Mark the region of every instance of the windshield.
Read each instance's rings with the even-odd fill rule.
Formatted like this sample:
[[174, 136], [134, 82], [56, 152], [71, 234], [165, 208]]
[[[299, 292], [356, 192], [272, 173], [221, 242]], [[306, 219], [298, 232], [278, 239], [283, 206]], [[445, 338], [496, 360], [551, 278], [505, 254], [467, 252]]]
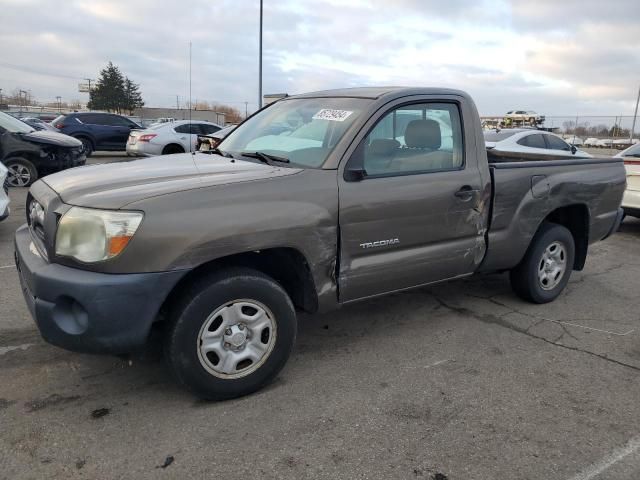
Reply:
[[32, 127], [25, 123], [7, 114], [0, 112], [0, 128], [6, 131], [14, 133], [29, 133], [35, 131]]
[[304, 167], [317, 168], [322, 166], [333, 149], [345, 132], [371, 100], [351, 98], [311, 98], [309, 99], [294, 99], [280, 101], [258, 113], [243, 123], [227, 136], [220, 145], [221, 150], [235, 154], [246, 152], [260, 152], [286, 158], [293, 164]]

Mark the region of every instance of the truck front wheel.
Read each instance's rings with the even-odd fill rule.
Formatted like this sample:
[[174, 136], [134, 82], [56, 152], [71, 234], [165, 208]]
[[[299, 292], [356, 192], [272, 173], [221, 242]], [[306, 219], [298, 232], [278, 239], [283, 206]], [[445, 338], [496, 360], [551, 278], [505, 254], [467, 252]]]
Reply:
[[260, 272], [246, 268], [233, 268], [211, 274], [197, 280], [187, 288], [171, 309], [169, 326], [165, 339], [165, 355], [170, 367], [179, 381], [195, 394], [203, 399], [222, 400], [242, 396], [258, 390], [274, 379], [286, 363], [295, 342], [297, 323], [294, 306], [286, 292], [276, 281]]
[[515, 293], [525, 300], [535, 303], [547, 303], [553, 301], [567, 285], [573, 268], [575, 253], [574, 239], [570, 231], [563, 226], [551, 223], [544, 223], [535, 235], [525, 256], [518, 266], [511, 270], [510, 275], [511, 284]]

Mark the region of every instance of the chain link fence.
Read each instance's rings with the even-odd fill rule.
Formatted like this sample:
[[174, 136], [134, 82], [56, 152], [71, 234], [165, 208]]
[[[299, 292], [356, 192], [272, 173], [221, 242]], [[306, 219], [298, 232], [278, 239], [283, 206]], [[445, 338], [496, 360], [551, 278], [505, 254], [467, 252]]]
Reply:
[[634, 116], [628, 116], [620, 115], [618, 116], [556, 116], [546, 117], [543, 127], [561, 135], [569, 142], [581, 147], [612, 150], [622, 150], [639, 141], [640, 135], [638, 131], [640, 127], [636, 121], [634, 126]]

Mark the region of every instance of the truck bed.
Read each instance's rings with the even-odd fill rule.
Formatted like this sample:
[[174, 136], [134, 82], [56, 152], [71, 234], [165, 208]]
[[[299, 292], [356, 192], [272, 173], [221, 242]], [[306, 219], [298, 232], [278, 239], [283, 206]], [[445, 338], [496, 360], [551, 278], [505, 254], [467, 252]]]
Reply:
[[[492, 208], [487, 236], [487, 253], [479, 271], [498, 271], [508, 269], [518, 264], [524, 255], [532, 238], [542, 221], [555, 211], [569, 216], [575, 222], [587, 223], [581, 226], [588, 229], [588, 244], [603, 239], [611, 233], [618, 213], [620, 197], [625, 188], [626, 178], [622, 160], [613, 158], [568, 159], [523, 160], [508, 161], [503, 157], [495, 162], [490, 155], [489, 165], [492, 181]], [[584, 262], [580, 253], [582, 248], [586, 256], [586, 246], [577, 246], [576, 268], [581, 269]]]

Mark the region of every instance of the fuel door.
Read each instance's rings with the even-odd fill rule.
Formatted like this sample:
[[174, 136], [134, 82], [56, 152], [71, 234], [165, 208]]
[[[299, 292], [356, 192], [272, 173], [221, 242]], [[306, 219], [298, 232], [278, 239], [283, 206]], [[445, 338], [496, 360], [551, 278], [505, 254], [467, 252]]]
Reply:
[[531, 177], [531, 191], [534, 198], [544, 198], [549, 195], [550, 187], [549, 183], [545, 175], [535, 175]]

